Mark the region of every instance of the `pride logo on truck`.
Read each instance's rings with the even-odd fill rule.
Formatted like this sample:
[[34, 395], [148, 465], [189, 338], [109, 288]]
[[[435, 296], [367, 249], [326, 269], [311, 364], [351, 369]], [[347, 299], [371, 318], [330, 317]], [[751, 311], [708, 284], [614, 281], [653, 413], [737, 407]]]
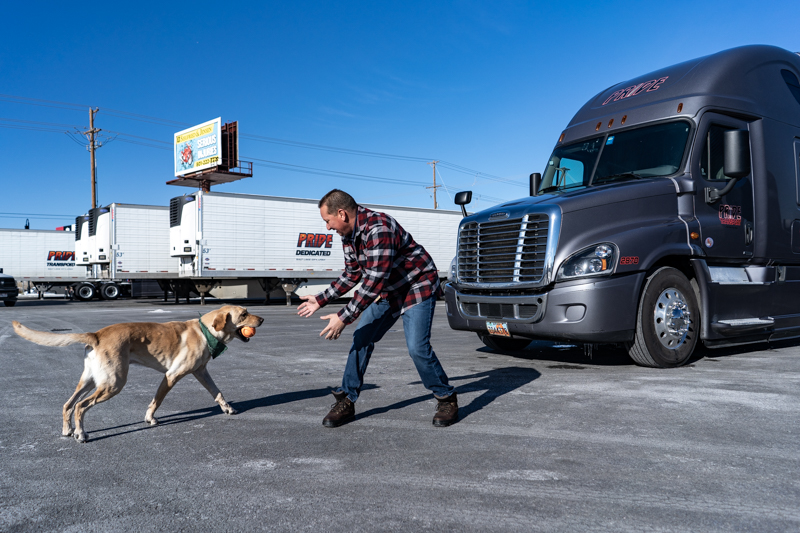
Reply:
[[333, 234], [315, 233], [299, 233], [297, 244], [297, 248], [318, 248], [314, 249], [296, 250], [296, 255], [301, 256], [330, 256], [332, 251], [317, 249], [320, 248], [331, 248], [332, 244]]
[[64, 266], [71, 267], [75, 266], [75, 251], [49, 251], [47, 258], [47, 266], [50, 267]]

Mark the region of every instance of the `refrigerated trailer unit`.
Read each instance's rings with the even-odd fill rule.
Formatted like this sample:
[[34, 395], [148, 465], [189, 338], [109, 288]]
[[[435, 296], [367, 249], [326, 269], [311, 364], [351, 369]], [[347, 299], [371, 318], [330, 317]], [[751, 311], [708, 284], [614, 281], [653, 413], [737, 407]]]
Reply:
[[[537, 338], [584, 343], [588, 347], [601, 343], [620, 343], [637, 364], [655, 367], [681, 366], [691, 357], [698, 340], [710, 347], [800, 337], [800, 56], [773, 46], [743, 46], [662, 69], [607, 88], [586, 102], [561, 134], [542, 175], [531, 174], [531, 196], [493, 207], [465, 218], [460, 225], [457, 261], [453, 263], [454, 278], [446, 291], [448, 319], [452, 328], [476, 332], [493, 349], [517, 349]], [[456, 200], [463, 206], [467, 193]]]
[[169, 207], [159, 206], [113, 203], [107, 206], [91, 209], [88, 214], [76, 219], [76, 253], [80, 263], [86, 267], [88, 280], [76, 287], [75, 295], [80, 299], [88, 300], [98, 295], [105, 299], [115, 299], [123, 289], [136, 291], [147, 281], [160, 282], [157, 292], [164, 292], [170, 280], [177, 277], [177, 263], [169, 252]]
[[[196, 291], [202, 294], [224, 294], [226, 287], [247, 287], [268, 294], [280, 286], [288, 299], [292, 293], [305, 294], [318, 292], [342, 273], [344, 262], [341, 240], [335, 232], [327, 231], [317, 206], [318, 200], [199, 191], [172, 199], [170, 203], [170, 252], [176, 260], [180, 278], [191, 283]], [[369, 209], [384, 212], [395, 218], [431, 255], [443, 278], [447, 278], [447, 268], [455, 253], [455, 237], [462, 214], [454, 211], [375, 205], [365, 205]], [[248, 297], [252, 295], [241, 292], [237, 296]]]

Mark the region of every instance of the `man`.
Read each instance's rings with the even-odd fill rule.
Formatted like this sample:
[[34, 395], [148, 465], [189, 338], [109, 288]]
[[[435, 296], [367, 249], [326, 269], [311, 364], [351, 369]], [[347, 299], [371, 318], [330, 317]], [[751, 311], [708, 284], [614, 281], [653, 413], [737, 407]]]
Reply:
[[362, 316], [354, 333], [341, 387], [332, 393], [337, 401], [323, 421], [325, 427], [338, 427], [355, 416], [354, 404], [358, 399], [369, 360], [375, 345], [402, 315], [408, 350], [425, 387], [433, 392], [438, 401], [433, 426], [446, 427], [459, 420], [456, 394], [429, 343], [436, 298], [441, 292], [437, 270], [429, 254], [390, 216], [359, 206], [351, 196], [343, 191], [334, 188], [319, 201], [320, 213], [329, 231], [334, 230], [342, 237], [346, 270], [326, 290], [315, 296], [303, 296], [305, 302], [298, 307], [298, 315], [309, 318], [317, 310], [350, 290], [361, 280], [362, 284], [348, 304], [337, 313], [320, 317], [329, 322], [319, 335], [331, 340], [338, 339], [345, 327]]

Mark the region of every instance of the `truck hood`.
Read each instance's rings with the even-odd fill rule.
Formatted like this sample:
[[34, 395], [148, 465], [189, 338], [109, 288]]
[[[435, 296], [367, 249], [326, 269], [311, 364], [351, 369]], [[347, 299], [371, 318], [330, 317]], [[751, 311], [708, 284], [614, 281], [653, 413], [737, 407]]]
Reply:
[[504, 218], [516, 218], [539, 209], [530, 209], [534, 207], [541, 207], [543, 211], [555, 206], [564, 214], [603, 205], [607, 206], [612, 204], [640, 200], [651, 197], [677, 193], [677, 187], [673, 179], [658, 177], [627, 181], [604, 185], [583, 188], [572, 191], [544, 194], [532, 197], [525, 197], [510, 201], [473, 214], [465, 218], [462, 222], [484, 222], [489, 221], [490, 217], [502, 217], [497, 213], [508, 213]]

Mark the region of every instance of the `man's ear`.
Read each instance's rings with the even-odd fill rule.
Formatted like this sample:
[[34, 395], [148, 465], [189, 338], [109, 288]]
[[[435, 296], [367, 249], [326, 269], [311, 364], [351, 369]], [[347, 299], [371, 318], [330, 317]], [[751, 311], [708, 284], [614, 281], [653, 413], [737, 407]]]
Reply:
[[216, 331], [222, 331], [225, 325], [229, 315], [229, 313], [219, 310], [217, 314], [213, 321], [212, 326]]

